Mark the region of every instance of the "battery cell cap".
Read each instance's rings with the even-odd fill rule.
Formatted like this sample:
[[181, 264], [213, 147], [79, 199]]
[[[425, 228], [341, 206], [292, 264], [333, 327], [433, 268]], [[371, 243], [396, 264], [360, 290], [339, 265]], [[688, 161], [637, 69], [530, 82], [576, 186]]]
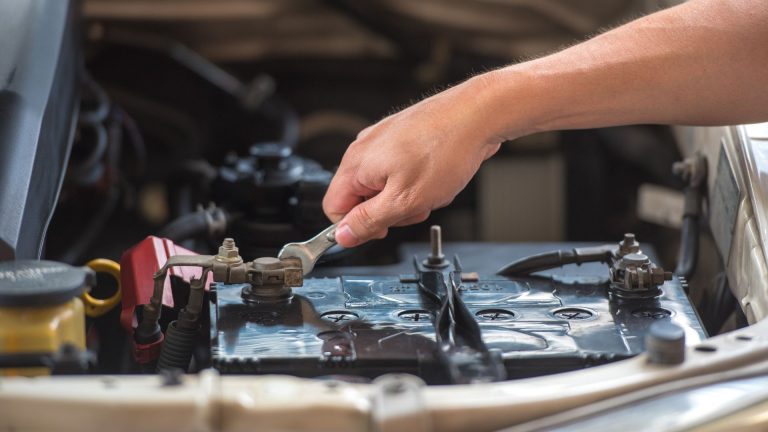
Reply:
[[0, 307], [13, 307], [48, 306], [62, 304], [81, 294], [86, 286], [93, 286], [95, 282], [95, 273], [87, 267], [77, 267], [62, 263], [50, 261], [32, 260], [20, 260], [14, 261], [0, 262]]

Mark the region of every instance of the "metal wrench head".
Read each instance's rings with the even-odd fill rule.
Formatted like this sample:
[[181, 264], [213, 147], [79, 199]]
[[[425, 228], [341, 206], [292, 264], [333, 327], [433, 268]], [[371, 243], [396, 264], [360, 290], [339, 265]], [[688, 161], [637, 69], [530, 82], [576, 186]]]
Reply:
[[336, 224], [333, 224], [309, 240], [303, 242], [286, 244], [280, 251], [278, 255], [279, 259], [293, 257], [299, 258], [302, 264], [302, 271], [305, 276], [311, 272], [319, 258], [330, 248], [336, 244], [335, 236]]

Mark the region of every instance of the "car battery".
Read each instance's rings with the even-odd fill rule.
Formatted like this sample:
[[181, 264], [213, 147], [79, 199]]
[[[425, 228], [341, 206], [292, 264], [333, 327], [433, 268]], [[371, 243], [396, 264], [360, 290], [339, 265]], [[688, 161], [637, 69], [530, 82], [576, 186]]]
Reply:
[[[529, 377], [573, 370], [629, 358], [644, 352], [644, 336], [653, 322], [670, 320], [684, 329], [689, 342], [694, 344], [707, 336], [685, 293], [682, 280], [675, 277], [663, 283], [656, 295], [646, 298], [621, 298], [611, 295], [608, 266], [597, 263], [567, 266], [521, 277], [504, 277], [493, 273], [512, 259], [559, 247], [572, 248], [574, 244], [487, 244], [465, 243], [450, 245], [446, 248], [464, 259], [459, 272], [453, 263], [438, 269], [425, 267], [420, 259], [428, 254], [429, 245], [405, 244], [401, 256], [420, 257], [389, 266], [320, 268], [300, 287], [293, 289], [293, 298], [283, 302], [250, 302], [242, 296], [245, 285], [215, 285], [212, 306], [211, 348], [214, 366], [224, 373], [277, 373], [308, 377], [343, 376], [349, 379], [370, 379], [386, 373], [399, 372], [415, 374], [434, 384], [462, 382], [461, 376], [469, 377], [468, 382]], [[431, 282], [437, 281], [435, 290], [448, 290], [452, 280], [465, 311], [453, 311], [457, 323], [442, 327], [450, 329], [460, 325], [469, 329], [468, 333], [441, 331], [439, 306], [424, 294]], [[475, 326], [481, 339], [473, 342], [470, 334]], [[490, 371], [494, 362], [504, 371], [500, 374]]]

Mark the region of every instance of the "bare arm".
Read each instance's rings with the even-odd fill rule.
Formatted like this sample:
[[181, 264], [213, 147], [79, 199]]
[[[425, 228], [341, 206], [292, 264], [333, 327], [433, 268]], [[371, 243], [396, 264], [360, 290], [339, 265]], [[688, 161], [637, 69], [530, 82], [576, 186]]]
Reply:
[[343, 246], [353, 246], [386, 235], [388, 227], [423, 221], [433, 209], [447, 205], [472, 177], [482, 162], [496, 152], [501, 142], [538, 131], [638, 123], [689, 124], [734, 124], [768, 120], [768, 3], [764, 0], [696, 0], [640, 19], [552, 55], [480, 75], [410, 107], [364, 130], [348, 149], [323, 203], [327, 215], [334, 221], [341, 220], [337, 238]]
[[[493, 85], [530, 100], [525, 105], [533, 110], [526, 124], [535, 130], [592, 127], [638, 123], [691, 124], [704, 125], [746, 123], [768, 119], [768, 2], [757, 0], [698, 0], [642, 18], [551, 56], [499, 70], [488, 76]], [[511, 118], [498, 120], [507, 122], [507, 132], [514, 136], [527, 128]], [[495, 102], [501, 111], [515, 109], [515, 98], [499, 99]]]

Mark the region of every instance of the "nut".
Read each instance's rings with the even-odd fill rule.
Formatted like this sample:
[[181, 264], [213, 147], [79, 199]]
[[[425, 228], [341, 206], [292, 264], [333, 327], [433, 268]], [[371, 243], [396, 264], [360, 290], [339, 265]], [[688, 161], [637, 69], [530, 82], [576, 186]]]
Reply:
[[625, 233], [623, 240], [619, 244], [619, 255], [623, 256], [628, 254], [640, 252], [640, 246], [636, 239], [634, 234], [630, 233]]
[[237, 247], [233, 250], [229, 250], [224, 248], [225, 247], [220, 247], [218, 252], [218, 256], [220, 257], [227, 258], [238, 258], [239, 256], [239, 251]]
[[216, 258], [217, 261], [231, 263], [242, 262], [242, 259], [239, 254], [239, 250], [236, 246], [234, 240], [231, 238], [225, 238], [222, 244], [219, 248]]

